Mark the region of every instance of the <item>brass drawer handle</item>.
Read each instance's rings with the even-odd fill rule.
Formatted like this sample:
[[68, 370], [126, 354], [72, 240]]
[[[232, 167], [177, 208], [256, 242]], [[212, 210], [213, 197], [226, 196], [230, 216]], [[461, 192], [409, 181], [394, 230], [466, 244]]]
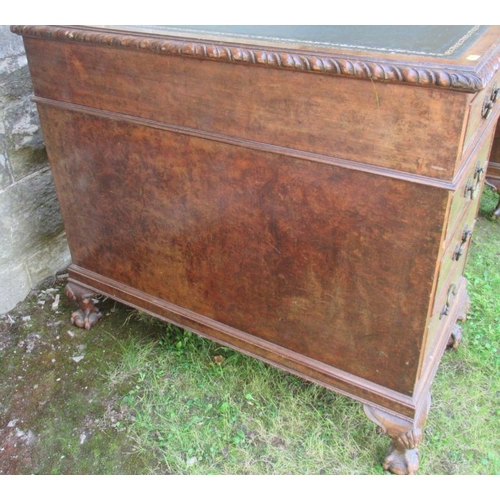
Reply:
[[475, 200], [480, 189], [483, 174], [485, 169], [481, 165], [481, 160], [477, 160], [476, 166], [473, 177], [467, 181], [465, 192], [465, 198], [470, 197], [471, 200]]
[[464, 252], [464, 247], [472, 234], [472, 230], [467, 227], [469, 226], [466, 225], [463, 232], [461, 242], [455, 246], [455, 248], [454, 252], [452, 256], [452, 260], [459, 261]]
[[495, 82], [493, 86], [491, 97], [492, 102], [496, 102], [500, 94], [500, 85], [497, 83], [499, 82]]
[[441, 320], [443, 316], [448, 316], [451, 308], [451, 304], [453, 297], [457, 294], [456, 285], [452, 284], [449, 288], [448, 290], [446, 302], [442, 308], [440, 314], [439, 319]]
[[500, 87], [497, 82], [495, 82], [492, 89], [491, 95], [486, 97], [483, 103], [481, 114], [484, 119], [488, 119], [492, 112], [494, 104], [498, 99]]

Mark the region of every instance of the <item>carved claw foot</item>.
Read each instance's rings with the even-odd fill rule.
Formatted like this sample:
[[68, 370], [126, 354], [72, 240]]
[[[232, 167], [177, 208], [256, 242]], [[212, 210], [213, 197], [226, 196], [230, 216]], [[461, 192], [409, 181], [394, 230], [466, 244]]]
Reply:
[[102, 318], [102, 313], [100, 313], [98, 308], [93, 303], [92, 298], [97, 294], [93, 291], [73, 283], [68, 283], [66, 287], [66, 294], [70, 299], [78, 304], [79, 309], [71, 314], [71, 321], [75, 326], [89, 330]]
[[427, 417], [430, 404], [430, 394], [426, 399], [416, 413], [415, 419], [412, 422], [396, 416], [380, 409], [365, 405], [364, 408], [367, 417], [380, 427], [381, 431], [393, 440], [383, 464], [383, 469], [399, 475], [412, 475], [416, 473], [419, 467], [419, 460], [420, 456], [418, 448], [423, 436], [423, 426]]
[[[452, 329], [446, 348], [446, 349], [450, 349], [457, 350], [463, 338], [462, 329], [458, 324], [455, 324]], [[467, 293], [464, 300], [458, 315], [456, 320], [460, 322], [465, 322], [467, 318], [467, 314], [470, 307], [470, 299]]]
[[72, 313], [71, 318], [71, 322], [76, 326], [88, 330], [92, 327], [101, 319], [102, 315], [94, 305], [95, 311], [90, 311], [88, 307], [86, 308], [80, 309]]
[[383, 463], [383, 469], [398, 475], [414, 475], [417, 471], [419, 467], [419, 461], [420, 455], [417, 446], [422, 438], [420, 437], [418, 442], [411, 445], [414, 447], [401, 446], [393, 442]]
[[462, 329], [459, 325], [455, 324], [452, 330], [449, 340], [448, 339], [447, 349], [450, 349], [457, 350], [463, 337], [462, 333]]

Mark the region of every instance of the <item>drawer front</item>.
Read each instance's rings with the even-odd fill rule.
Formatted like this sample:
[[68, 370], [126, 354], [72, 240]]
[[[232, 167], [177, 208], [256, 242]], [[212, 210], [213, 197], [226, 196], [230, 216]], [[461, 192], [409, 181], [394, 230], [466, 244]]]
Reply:
[[452, 234], [456, 231], [458, 222], [465, 211], [469, 210], [471, 206], [477, 207], [479, 200], [487, 167], [490, 150], [493, 137], [493, 131], [487, 135], [487, 136], [478, 150], [471, 159], [466, 173], [454, 194], [451, 203], [450, 211], [446, 235], [446, 242], [448, 242]]
[[450, 325], [466, 313], [466, 307], [467, 295], [465, 291], [465, 278], [458, 276], [453, 281], [449, 282], [446, 291], [438, 302], [436, 309], [429, 321], [425, 349], [425, 360], [429, 361], [429, 356], [435, 349], [436, 343], [443, 340], [441, 336], [451, 334]]
[[487, 88], [480, 92], [473, 100], [471, 104], [463, 151], [473, 142], [478, 133], [490, 124], [494, 116], [498, 114], [498, 108], [500, 108], [500, 73], [497, 73], [491, 81]]

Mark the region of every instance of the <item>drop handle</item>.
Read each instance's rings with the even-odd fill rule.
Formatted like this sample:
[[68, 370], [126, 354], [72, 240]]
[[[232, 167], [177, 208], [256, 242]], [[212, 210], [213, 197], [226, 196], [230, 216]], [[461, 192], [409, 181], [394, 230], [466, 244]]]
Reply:
[[498, 100], [500, 89], [500, 87], [496, 81], [493, 86], [491, 94], [485, 98], [482, 109], [481, 114], [484, 119], [488, 119], [491, 116], [495, 102]]
[[493, 86], [491, 97], [492, 102], [496, 102], [500, 94], [500, 85], [497, 83], [499, 82], [495, 82]]
[[459, 261], [461, 257], [464, 253], [464, 248], [472, 234], [472, 230], [467, 227], [469, 226], [466, 225], [462, 234], [462, 238], [460, 242], [456, 245], [452, 256], [452, 260], [457, 261]]
[[450, 312], [451, 308], [451, 304], [454, 296], [457, 294], [456, 286], [457, 285], [453, 284], [449, 287], [448, 291], [446, 301], [444, 305], [441, 310], [439, 318], [441, 320], [443, 316], [448, 316]]
[[477, 160], [476, 166], [473, 177], [468, 179], [465, 190], [465, 198], [470, 197], [471, 200], [475, 200], [480, 189], [481, 184], [482, 180], [483, 174], [485, 170], [483, 166], [481, 166], [481, 161]]

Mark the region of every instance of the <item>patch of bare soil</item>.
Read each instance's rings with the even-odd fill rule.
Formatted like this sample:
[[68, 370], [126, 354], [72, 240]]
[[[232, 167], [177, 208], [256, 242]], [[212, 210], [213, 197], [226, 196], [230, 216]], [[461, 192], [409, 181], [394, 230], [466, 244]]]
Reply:
[[124, 328], [129, 310], [108, 300], [101, 307], [106, 319], [89, 332], [75, 327], [70, 323], [70, 313], [75, 307], [64, 294], [64, 276], [37, 291], [33, 291], [26, 300], [12, 311], [0, 317], [0, 474], [144, 474], [148, 471], [146, 462], [134, 452], [134, 444], [127, 436], [127, 425], [133, 418], [132, 410], [122, 404], [122, 388], [125, 393], [127, 388], [109, 384], [107, 374], [114, 364], [120, 361], [120, 349], [116, 338], [126, 342], [127, 335], [137, 335]]

